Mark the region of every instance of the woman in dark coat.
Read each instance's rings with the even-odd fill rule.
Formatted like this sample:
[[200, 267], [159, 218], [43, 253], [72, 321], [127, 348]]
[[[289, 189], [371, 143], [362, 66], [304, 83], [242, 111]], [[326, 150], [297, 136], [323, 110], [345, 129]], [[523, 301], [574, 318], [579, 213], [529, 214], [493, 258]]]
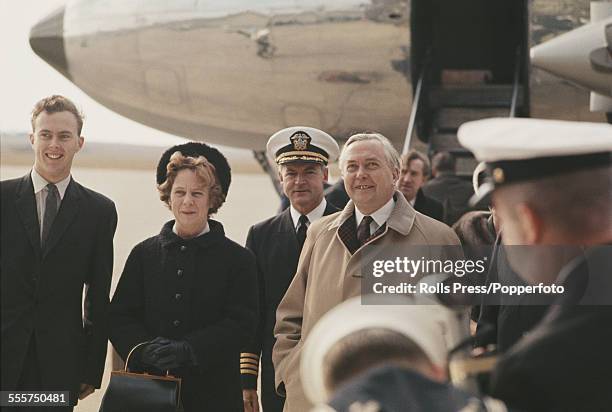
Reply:
[[175, 218], [165, 224], [159, 234], [135, 246], [128, 259], [111, 304], [111, 343], [124, 360], [132, 348], [143, 342], [151, 342], [135, 350], [129, 362], [129, 368], [163, 375], [168, 369], [171, 374], [182, 378], [181, 397], [185, 411], [243, 411], [239, 358], [240, 350], [255, 331], [257, 310], [256, 273], [254, 259], [250, 252], [227, 238], [221, 224], [208, 218], [224, 201], [230, 178], [228, 161], [216, 150], [204, 144], [189, 143], [172, 148], [163, 156], [158, 169], [158, 188], [161, 200], [167, 203]]

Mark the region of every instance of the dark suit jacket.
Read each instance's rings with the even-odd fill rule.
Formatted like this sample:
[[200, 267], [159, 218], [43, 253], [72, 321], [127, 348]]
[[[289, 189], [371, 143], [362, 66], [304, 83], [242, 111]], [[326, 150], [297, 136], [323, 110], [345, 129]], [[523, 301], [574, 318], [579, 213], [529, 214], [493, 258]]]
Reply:
[[[107, 314], [113, 263], [113, 238], [117, 221], [116, 208], [111, 200], [82, 186], [71, 179], [50, 232], [46, 249], [41, 251], [39, 223], [32, 181], [29, 174], [21, 178], [1, 182], [1, 329], [2, 390], [14, 390], [19, 380], [30, 340], [34, 338], [42, 387], [46, 390], [77, 390], [79, 383], [88, 383], [100, 388], [107, 348]], [[83, 287], [86, 287], [85, 317], [82, 310]]]
[[[262, 356], [262, 385], [264, 391], [268, 390], [274, 392], [274, 374], [271, 358], [272, 350], [275, 341], [273, 333], [276, 317], [276, 310], [296, 272], [299, 256], [299, 251], [296, 233], [289, 209], [251, 227], [248, 234], [246, 245], [256, 256], [260, 299], [260, 317], [255, 340], [245, 347], [243, 352]], [[253, 374], [243, 373], [243, 388], [256, 388], [257, 376]], [[340, 211], [328, 202], [323, 215], [328, 215]]]
[[444, 222], [443, 218], [444, 216], [444, 210], [442, 204], [432, 198], [428, 197], [424, 194], [422, 189], [419, 189], [416, 196], [414, 207], [415, 210], [430, 217], [439, 221]]
[[464, 214], [470, 210], [469, 203], [470, 197], [474, 194], [471, 182], [453, 174], [442, 174], [426, 183], [422, 188], [425, 195], [441, 203], [444, 209], [444, 222], [451, 226]]

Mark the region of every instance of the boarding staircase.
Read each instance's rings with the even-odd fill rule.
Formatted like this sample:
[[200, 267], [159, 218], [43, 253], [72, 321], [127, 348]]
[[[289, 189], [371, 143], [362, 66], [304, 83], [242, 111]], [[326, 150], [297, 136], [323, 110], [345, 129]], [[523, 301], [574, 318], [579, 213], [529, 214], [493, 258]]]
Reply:
[[411, 78], [413, 86], [413, 104], [403, 152], [414, 146], [415, 136], [427, 145], [430, 156], [440, 151], [450, 151], [457, 159], [457, 172], [461, 175], [470, 175], [476, 163], [471, 152], [460, 145], [457, 138], [457, 130], [463, 122], [492, 117], [529, 117], [529, 96], [528, 17], [527, 0], [413, 0], [411, 14], [412, 47], [411, 52]]

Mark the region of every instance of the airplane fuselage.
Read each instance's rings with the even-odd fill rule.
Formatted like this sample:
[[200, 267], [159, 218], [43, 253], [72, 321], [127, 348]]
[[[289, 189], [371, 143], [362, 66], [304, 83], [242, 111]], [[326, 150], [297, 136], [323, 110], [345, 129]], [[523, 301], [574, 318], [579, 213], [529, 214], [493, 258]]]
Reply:
[[[67, 7], [32, 29], [31, 42], [35, 51], [96, 100], [118, 113], [144, 124], [183, 137], [256, 150], [264, 149], [267, 137], [280, 128], [299, 124], [321, 128], [341, 140], [357, 131], [375, 130], [389, 137], [400, 147], [406, 131], [412, 100], [412, 87], [410, 79], [410, 3], [397, 0], [315, 0], [300, 2], [289, 0], [272, 0], [252, 2], [224, 1], [190, 1], [164, 2], [129, 0], [88, 1], [82, 0]], [[531, 115], [535, 117], [601, 121], [605, 116], [588, 111], [589, 92], [534, 68], [531, 74]], [[566, 2], [535, 0], [530, 3], [530, 42], [534, 44], [588, 22], [589, 3], [585, 0]], [[50, 44], [39, 40], [54, 37], [61, 52], [49, 53]]]

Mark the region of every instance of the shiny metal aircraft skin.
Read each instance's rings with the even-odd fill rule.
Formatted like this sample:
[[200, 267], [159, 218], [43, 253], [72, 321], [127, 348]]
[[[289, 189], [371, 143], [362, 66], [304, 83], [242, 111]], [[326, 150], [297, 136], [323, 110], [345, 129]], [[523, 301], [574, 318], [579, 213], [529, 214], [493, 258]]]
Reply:
[[[69, 4], [36, 25], [31, 32], [31, 45], [38, 54], [93, 98], [114, 111], [146, 125], [183, 137], [262, 151], [268, 136], [279, 129], [291, 125], [308, 125], [326, 130], [341, 141], [355, 131], [372, 130], [380, 132], [392, 139], [398, 148], [403, 144], [411, 107], [409, 1], [403, 0], [172, 0], [81, 0]], [[588, 112], [589, 92], [534, 68], [531, 74], [531, 115], [535, 117], [603, 121], [604, 114]], [[531, 43], [536, 44], [589, 22], [589, 1], [533, 0], [530, 4]]]

